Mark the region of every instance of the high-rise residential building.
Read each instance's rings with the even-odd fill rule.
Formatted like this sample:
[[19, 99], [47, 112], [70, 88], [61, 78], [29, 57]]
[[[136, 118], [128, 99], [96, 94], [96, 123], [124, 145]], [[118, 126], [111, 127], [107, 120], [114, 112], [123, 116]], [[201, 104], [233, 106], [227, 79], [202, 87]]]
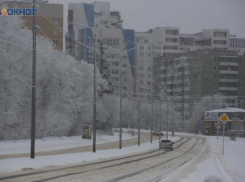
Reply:
[[200, 49], [228, 49], [229, 47], [229, 30], [227, 29], [214, 29], [208, 30], [204, 29], [203, 31], [195, 34], [180, 34], [180, 51], [184, 52], [187, 51], [192, 51]]
[[245, 39], [243, 38], [236, 38], [236, 36], [232, 35], [230, 35], [230, 33], [228, 29], [212, 29], [208, 30], [204, 29], [203, 31], [195, 34], [180, 34], [179, 39], [179, 49], [181, 52], [192, 51], [202, 49], [206, 49], [233, 50], [238, 50], [238, 55], [244, 55], [245, 51]]
[[135, 32], [135, 46], [137, 46], [136, 59], [137, 72], [136, 77], [136, 81], [142, 84], [136, 84], [136, 93], [140, 93], [141, 97], [150, 99], [152, 94], [152, 82], [154, 82], [153, 71], [153, 58], [163, 55], [165, 53], [179, 53], [179, 28], [173, 27], [158, 27], [146, 32]]
[[239, 55], [245, 55], [245, 38], [238, 38], [235, 36], [231, 36], [230, 39], [230, 45], [229, 49], [234, 50], [238, 50]]
[[245, 40], [237, 38], [231, 37], [228, 29], [213, 29], [207, 30], [205, 29], [201, 32], [194, 34], [179, 34], [179, 28], [173, 27], [158, 27], [153, 29], [146, 32], [135, 32], [135, 46], [137, 46], [136, 59], [137, 71], [136, 78], [137, 82], [140, 79], [141, 87], [139, 91], [139, 86], [136, 87], [136, 91], [137, 93], [141, 92], [141, 97], [146, 98], [151, 98], [153, 84], [157, 78], [153, 74], [153, 58], [161, 56], [166, 53], [181, 53], [198, 50], [212, 49], [227, 52], [227, 50], [231, 50], [235, 51], [240, 55], [245, 55]]
[[208, 50], [200, 50], [181, 53], [165, 54], [162, 56], [154, 58], [153, 75], [156, 79], [153, 85], [155, 97], [166, 96], [170, 96], [174, 101], [174, 106], [176, 110], [182, 113], [186, 119], [190, 117], [193, 100], [197, 100], [205, 96], [212, 96], [219, 93], [223, 95], [225, 104], [235, 107], [245, 108], [245, 99], [244, 95], [245, 91], [245, 74], [243, 70], [245, 69], [245, 60], [244, 56], [238, 56], [237, 51], [227, 50], [214, 50], [210, 49]]
[[[109, 81], [110, 90], [116, 93], [119, 93], [119, 85], [120, 81], [119, 78], [120, 70], [122, 70], [122, 89], [125, 96], [129, 94], [133, 97], [134, 89], [134, 50], [131, 50], [134, 42], [134, 30], [126, 30], [122, 29], [122, 24], [117, 22], [121, 20], [120, 12], [116, 11], [110, 11], [110, 4], [105, 2], [94, 2], [93, 4], [75, 3], [69, 3], [68, 8], [68, 32], [66, 36], [66, 52], [79, 61], [84, 60], [90, 63], [94, 63], [94, 45], [96, 45], [97, 53], [97, 62], [102, 76]], [[122, 67], [120, 68], [121, 55], [122, 57]], [[96, 35], [96, 41], [94, 40]]]
[[[62, 29], [64, 28], [63, 25], [63, 5], [61, 4], [50, 4], [43, 0], [39, 0], [38, 2], [37, 0], [38, 7], [38, 11], [36, 11], [36, 18], [37, 30], [36, 28], [37, 35], [40, 35], [48, 39], [53, 42], [55, 48], [59, 49], [59, 50], [63, 51], [63, 33]], [[32, 3], [24, 1], [24, 0], [19, 1], [15, 0], [16, 1], [6, 1], [6, 4], [10, 7], [17, 7], [22, 9], [25, 8], [31, 8], [32, 4]], [[21, 16], [25, 21], [25, 25], [28, 29], [32, 30], [33, 26], [33, 17], [31, 16]]]

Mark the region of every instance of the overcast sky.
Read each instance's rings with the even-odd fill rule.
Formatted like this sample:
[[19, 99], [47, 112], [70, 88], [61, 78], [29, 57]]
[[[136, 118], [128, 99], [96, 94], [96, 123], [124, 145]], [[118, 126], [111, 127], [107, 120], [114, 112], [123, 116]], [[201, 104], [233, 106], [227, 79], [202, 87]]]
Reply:
[[[124, 29], [133, 29], [136, 31], [146, 31], [152, 28], [165, 26], [180, 27], [180, 34], [191, 33], [195, 33], [200, 32], [204, 29], [212, 29], [216, 28], [223, 29], [230, 29], [230, 34], [234, 34], [240, 37], [245, 37], [245, 0], [99, 0], [102, 2], [109, 2], [111, 6], [111, 11], [116, 10], [121, 12], [122, 19], [124, 20], [123, 25]], [[70, 2], [91, 3], [95, 0], [49, 0], [49, 2], [62, 2], [66, 3]]]

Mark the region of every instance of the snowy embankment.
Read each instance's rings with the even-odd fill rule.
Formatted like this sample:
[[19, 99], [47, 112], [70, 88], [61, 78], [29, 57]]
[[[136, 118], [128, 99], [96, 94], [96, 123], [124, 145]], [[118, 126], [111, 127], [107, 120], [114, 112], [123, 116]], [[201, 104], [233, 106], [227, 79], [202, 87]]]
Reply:
[[[0, 160], [0, 173], [12, 172], [26, 168], [38, 168], [46, 166], [64, 165], [68, 165], [76, 163], [85, 162], [102, 159], [121, 156], [142, 152], [150, 150], [157, 149], [158, 147], [158, 140], [154, 140], [153, 143], [147, 142], [148, 143], [143, 143], [139, 146], [134, 145], [129, 147], [124, 147], [121, 149], [100, 150], [95, 153], [88, 152], [69, 154], [56, 155], [46, 156], [38, 156], [34, 159], [26, 158], [20, 158], [6, 159]], [[118, 140], [118, 133], [117, 136], [108, 136], [103, 139], [108, 141], [106, 142]], [[45, 146], [45, 141], [49, 144], [46, 144], [52, 147], [49, 148], [53, 148], [49, 143], [53, 142], [55, 143], [61, 139], [53, 140], [43, 140], [43, 146]], [[133, 137], [128, 134], [123, 134], [123, 139], [128, 139]], [[174, 141], [179, 140], [179, 137], [168, 137]], [[66, 144], [73, 140], [63, 137], [61, 141], [67, 139]], [[24, 150], [20, 144], [19, 149], [15, 148], [17, 150]], [[2, 148], [2, 143], [0, 143], [0, 148]], [[58, 143], [63, 145], [62, 141]], [[81, 146], [82, 142], [78, 145]], [[76, 142], [74, 142], [74, 147]], [[102, 141], [102, 136], [101, 139]]]
[[[36, 139], [35, 144], [35, 148], [36, 152], [44, 151], [57, 150], [66, 149], [75, 147], [86, 146], [92, 145], [93, 140], [87, 140], [81, 139], [81, 136], [74, 136], [72, 137], [53, 137], [40, 139]], [[1, 141], [0, 144], [0, 155], [5, 154], [30, 153], [30, 140], [15, 140], [13, 141]], [[107, 143], [109, 142], [116, 141], [120, 138], [119, 137], [118, 133], [114, 133], [114, 136], [102, 135], [97, 134], [97, 138], [96, 143], [99, 144]], [[123, 140], [134, 138], [129, 134], [123, 134]]]
[[[210, 146], [210, 153], [207, 154], [207, 157], [199, 161], [200, 163], [194, 167], [192, 171], [190, 170], [191, 173], [187, 175], [188, 176], [183, 179], [179, 182], [188, 182], [193, 181], [198, 182], [202, 182], [210, 177], [210, 178], [215, 179], [215, 178], [219, 179], [223, 182], [234, 182], [232, 181], [241, 182], [245, 182], [245, 153], [244, 155], [245, 147], [245, 139], [237, 138], [237, 141], [231, 141], [229, 137], [225, 137], [225, 144], [224, 157], [222, 154], [222, 144], [223, 138], [220, 136], [218, 140], [216, 136], [206, 136]], [[186, 167], [188, 163], [182, 167]], [[191, 163], [192, 161], [188, 162]]]

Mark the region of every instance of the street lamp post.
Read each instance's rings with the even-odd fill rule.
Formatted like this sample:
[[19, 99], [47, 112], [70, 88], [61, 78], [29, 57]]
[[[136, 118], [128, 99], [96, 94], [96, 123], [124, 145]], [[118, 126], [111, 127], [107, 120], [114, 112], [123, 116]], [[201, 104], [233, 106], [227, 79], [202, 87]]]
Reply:
[[169, 131], [168, 124], [168, 97], [167, 100], [167, 124], [166, 128], [167, 126], [166, 131], [166, 139], [168, 139], [168, 129]]
[[120, 127], [119, 142], [119, 149], [122, 149], [122, 70], [121, 72], [122, 66], [122, 59], [123, 55], [121, 53], [120, 62], [119, 70], [120, 68], [119, 73], [119, 84], [120, 92], [119, 90], [120, 94], [120, 124], [119, 122]]
[[161, 100], [160, 98], [159, 107], [159, 143], [161, 140]]
[[[140, 119], [141, 111], [140, 113], [141, 107], [141, 96], [140, 94], [140, 98], [138, 100], [138, 110], [139, 108], [138, 113], [138, 146], [140, 146]], [[139, 79], [139, 92], [141, 93], [141, 89], [140, 85], [141, 83]]]
[[152, 119], [151, 124], [151, 134], [150, 141], [152, 144], [152, 137], [153, 123], [153, 93], [152, 91], [151, 104], [151, 121]]
[[93, 109], [93, 151], [95, 154], [96, 150], [96, 65], [97, 59], [96, 61], [97, 53], [97, 34], [98, 30], [99, 30], [104, 27], [108, 25], [116, 24], [121, 23], [122, 23], [122, 20], [117, 20], [117, 21], [109, 23], [105, 25], [103, 25], [97, 28], [96, 30], [92, 27], [84, 24], [73, 22], [67, 22], [70, 23], [83, 26], [89, 28], [91, 28], [93, 32], [94, 36], [94, 92]]
[[95, 154], [96, 150], [96, 61], [97, 63], [96, 56], [97, 56], [96, 52], [97, 46], [96, 47], [97, 40], [95, 32], [94, 35], [94, 94], [93, 109], [93, 151]]
[[[120, 129], [119, 127], [119, 149], [122, 149], [122, 64], [123, 56], [124, 54], [137, 48], [139, 47], [135, 47], [130, 49], [123, 52], [121, 52], [121, 51], [108, 46], [105, 47], [108, 48], [109, 48], [119, 53], [120, 55], [119, 73], [119, 86], [120, 102], [120, 109], [119, 114], [120, 114], [119, 118], [120, 118], [119, 125]], [[138, 136], [139, 138], [139, 134], [138, 132]], [[139, 122], [139, 117], [138, 120]]]
[[[34, 12], [33, 17], [33, 57], [32, 80], [32, 101], [31, 124], [31, 152], [30, 156], [33, 160], [35, 157], [35, 131], [36, 113], [36, 16]], [[36, 7], [36, 0], [33, 0], [33, 9], [37, 8]]]

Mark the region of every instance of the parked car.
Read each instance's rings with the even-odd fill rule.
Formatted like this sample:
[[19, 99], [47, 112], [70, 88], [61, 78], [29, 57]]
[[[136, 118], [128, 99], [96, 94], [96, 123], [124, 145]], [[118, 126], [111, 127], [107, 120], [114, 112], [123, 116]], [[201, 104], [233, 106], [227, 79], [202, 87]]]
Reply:
[[[159, 136], [159, 130], [153, 130], [153, 137], [154, 135]], [[164, 136], [163, 132], [161, 130], [161, 136]]]
[[175, 143], [170, 141], [172, 140], [161, 140], [159, 143], [159, 150], [164, 149], [170, 149], [171, 152], [173, 149], [173, 144]]

